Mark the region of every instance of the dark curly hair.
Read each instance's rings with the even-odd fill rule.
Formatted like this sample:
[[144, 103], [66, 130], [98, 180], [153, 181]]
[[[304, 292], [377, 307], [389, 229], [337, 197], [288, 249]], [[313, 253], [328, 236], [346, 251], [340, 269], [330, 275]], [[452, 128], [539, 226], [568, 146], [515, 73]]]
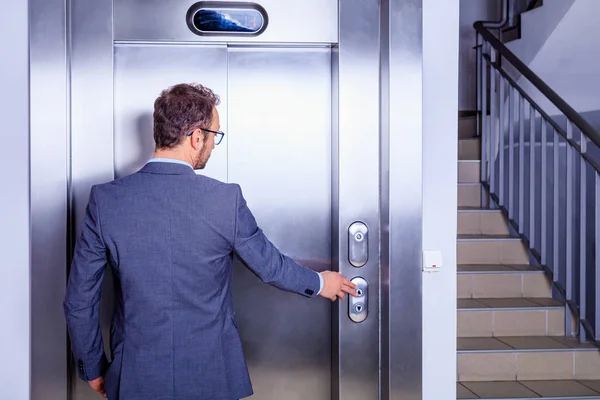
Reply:
[[197, 128], [208, 128], [212, 119], [212, 109], [220, 103], [218, 96], [211, 90], [199, 84], [178, 84], [163, 91], [154, 103], [153, 128], [155, 144], [158, 149], [172, 148], [178, 145], [187, 133]]

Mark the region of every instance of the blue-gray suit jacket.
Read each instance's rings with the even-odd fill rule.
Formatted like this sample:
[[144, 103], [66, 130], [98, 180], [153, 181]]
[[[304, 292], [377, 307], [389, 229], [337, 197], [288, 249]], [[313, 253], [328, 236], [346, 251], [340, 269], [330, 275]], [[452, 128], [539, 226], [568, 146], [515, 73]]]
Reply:
[[[253, 394], [236, 322], [231, 295], [232, 263], [234, 252], [263, 281], [281, 289], [314, 298], [320, 290], [321, 281], [318, 274], [281, 254], [260, 230], [242, 195], [240, 187], [197, 175], [190, 166], [161, 162], [147, 163], [138, 173], [92, 188], [81, 235], [77, 240], [64, 306], [73, 351], [80, 378], [88, 381], [104, 375], [108, 400], [229, 400], [243, 398]], [[107, 264], [112, 268], [115, 282], [115, 308], [110, 333], [112, 360], [109, 365], [104, 352], [98, 317], [98, 307], [102, 281]]]

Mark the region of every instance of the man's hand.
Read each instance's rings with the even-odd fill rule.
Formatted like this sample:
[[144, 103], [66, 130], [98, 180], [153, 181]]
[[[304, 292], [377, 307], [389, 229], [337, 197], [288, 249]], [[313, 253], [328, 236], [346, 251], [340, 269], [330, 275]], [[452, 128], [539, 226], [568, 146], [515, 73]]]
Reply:
[[107, 396], [104, 387], [104, 380], [103, 376], [89, 382], [89, 384], [93, 390], [102, 396], [102, 397], [107, 398]]
[[356, 285], [343, 277], [340, 273], [331, 271], [325, 271], [320, 273], [323, 279], [323, 287], [319, 295], [334, 301], [339, 297], [342, 301], [345, 297], [345, 292], [353, 296], [357, 296], [355, 289]]

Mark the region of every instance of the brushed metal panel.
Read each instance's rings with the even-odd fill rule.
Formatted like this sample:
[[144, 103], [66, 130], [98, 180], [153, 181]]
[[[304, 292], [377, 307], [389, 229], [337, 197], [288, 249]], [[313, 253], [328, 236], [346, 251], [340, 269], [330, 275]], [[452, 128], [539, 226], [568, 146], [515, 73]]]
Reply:
[[[80, 229], [92, 185], [112, 180], [114, 176], [113, 137], [113, 48], [112, 25], [113, 12], [112, 1], [79, 0], [70, 2], [70, 58], [71, 98], [70, 105], [71, 141], [70, 196], [69, 257], [71, 256], [76, 237], [80, 234]], [[109, 268], [105, 274], [100, 307], [100, 322], [106, 349], [108, 346], [110, 321], [112, 314], [112, 278]], [[72, 398], [76, 400], [96, 399], [97, 394], [90, 389], [88, 384], [79, 379], [74, 368], [70, 368]], [[70, 353], [69, 360], [73, 361]]]
[[213, 90], [220, 98], [221, 102], [219, 108], [221, 128], [226, 134], [222, 142], [215, 148], [205, 169], [196, 172], [223, 181], [227, 181], [227, 146], [229, 137], [227, 127], [227, 62], [226, 47], [222, 45], [150, 45], [146, 46], [120, 45], [115, 47], [114, 96], [114, 113], [115, 129], [114, 133], [115, 177], [119, 178], [137, 171], [153, 156], [155, 145], [153, 137], [152, 117], [154, 102], [162, 90], [179, 83], [199, 83]]
[[[115, 39], [119, 41], [176, 41], [209, 42], [247, 42], [306, 43], [336, 43], [338, 36], [337, 18], [338, 14], [338, 0], [306, 0], [302, 1], [284, 0], [256, 0], [255, 3], [259, 4], [266, 9], [269, 19], [268, 27], [261, 35], [254, 37], [231, 36], [227, 37], [215, 37], [199, 36], [191, 32], [186, 23], [186, 14], [191, 5], [196, 4], [195, 0], [115, 0]], [[231, 2], [236, 0], [224, 0], [223, 3]]]
[[387, 198], [382, 198], [382, 231], [388, 235], [382, 243], [382, 399], [422, 399], [422, 274], [421, 270], [422, 246], [422, 0], [383, 0], [382, 5], [382, 68], [384, 72], [382, 79], [382, 95], [384, 106], [389, 112], [382, 134], [382, 193], [387, 194]]
[[[329, 269], [331, 252], [331, 58], [330, 49], [235, 48], [229, 50], [228, 100], [229, 104], [229, 181], [240, 184], [260, 227], [282, 252], [316, 270]], [[236, 263], [234, 275], [234, 302], [246, 355], [257, 399], [321, 400], [330, 399], [331, 359], [331, 303], [322, 298], [308, 299], [280, 291], [261, 282], [240, 264]]]
[[30, 8], [29, 3], [21, 0], [8, 0], [2, 2], [2, 11], [0, 15], [0, 54], [2, 54], [0, 81], [2, 92], [0, 103], [0, 117], [2, 121], [0, 137], [5, 145], [5, 150], [0, 160], [0, 173], [2, 177], [2, 187], [0, 197], [0, 250], [2, 255], [0, 289], [0, 354], [3, 360], [0, 370], [0, 397], [4, 399], [29, 399], [31, 395], [31, 357], [30, 334], [32, 325], [30, 316], [31, 302], [31, 268], [30, 185], [30, 129], [29, 28], [28, 13]]
[[30, 0], [30, 118], [31, 219], [31, 399], [67, 399], [67, 357], [66, 328], [62, 304], [66, 287], [67, 265], [67, 209], [68, 134], [67, 111], [68, 106], [66, 32], [66, 6], [64, 0]]
[[[334, 336], [337, 347], [334, 351], [334, 376], [339, 377], [334, 382], [333, 398], [347, 400], [369, 400], [378, 398], [379, 390], [379, 256], [379, 138], [379, 0], [340, 0], [340, 30], [339, 45], [334, 60], [336, 71], [337, 102], [333, 108], [338, 129], [336, 141], [337, 174], [335, 192], [340, 204], [334, 215], [334, 224], [336, 233], [337, 269], [345, 276], [351, 279], [358, 276], [363, 277], [369, 284], [368, 298], [369, 310], [367, 319], [359, 324], [351, 321], [348, 315], [346, 301], [335, 305], [337, 318], [334, 318]], [[360, 268], [353, 267], [348, 260], [348, 229], [354, 221], [363, 221], [369, 229], [369, 261]]]

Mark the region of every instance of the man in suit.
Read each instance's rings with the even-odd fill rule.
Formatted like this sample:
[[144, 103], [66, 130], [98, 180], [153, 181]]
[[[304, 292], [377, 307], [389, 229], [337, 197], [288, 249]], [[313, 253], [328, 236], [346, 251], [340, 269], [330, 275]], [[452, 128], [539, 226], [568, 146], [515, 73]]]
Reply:
[[[154, 122], [155, 156], [139, 172], [117, 180], [92, 187], [80, 236], [76, 244], [64, 305], [65, 313], [79, 377], [88, 382], [95, 391], [111, 400], [232, 400], [251, 396], [253, 392], [234, 315], [231, 292], [233, 253], [237, 255], [261, 280], [280, 289], [311, 298], [319, 295], [334, 301], [348, 294], [355, 295], [355, 285], [336, 272], [328, 271], [318, 273], [298, 264], [278, 251], [258, 227], [238, 185], [224, 183], [196, 174], [193, 170], [204, 168], [216, 144], [220, 143], [224, 133], [219, 131], [218, 97], [210, 90], [200, 85], [180, 84], [163, 91], [154, 103]], [[105, 356], [98, 316], [98, 308], [102, 280], [108, 263], [114, 274], [115, 306], [110, 332], [112, 360], [110, 366]]]

